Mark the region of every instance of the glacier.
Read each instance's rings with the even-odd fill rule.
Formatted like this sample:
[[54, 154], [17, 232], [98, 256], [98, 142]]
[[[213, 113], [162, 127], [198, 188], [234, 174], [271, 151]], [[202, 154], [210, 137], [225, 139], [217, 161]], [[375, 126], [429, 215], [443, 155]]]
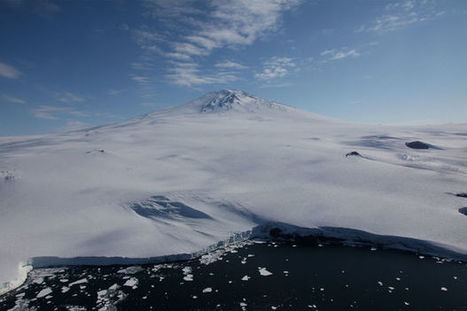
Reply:
[[193, 101], [122, 122], [66, 133], [26, 137], [0, 137], [0, 293], [12, 288], [23, 280], [33, 257], [75, 258], [80, 257], [150, 258], [181, 254], [193, 254], [243, 232], [261, 233], [261, 229], [279, 227], [285, 232], [325, 235], [356, 241], [362, 239], [399, 248], [467, 259], [467, 217], [458, 211], [467, 205], [467, 199], [459, 194], [467, 192], [467, 124], [454, 124], [415, 126], [397, 126], [362, 124], [331, 119], [234, 90], [223, 90], [207, 94]]

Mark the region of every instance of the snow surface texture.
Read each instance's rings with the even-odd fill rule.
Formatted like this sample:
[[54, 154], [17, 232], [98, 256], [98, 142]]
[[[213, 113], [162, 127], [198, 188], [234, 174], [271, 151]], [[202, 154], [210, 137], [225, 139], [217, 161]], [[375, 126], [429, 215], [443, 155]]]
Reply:
[[[10, 281], [18, 278], [18, 263], [37, 256], [79, 257], [106, 256], [139, 258], [192, 253], [203, 249], [236, 233], [250, 230], [257, 225], [278, 222], [299, 228], [325, 228], [320, 231], [342, 236], [329, 228], [357, 229], [351, 234], [368, 233], [367, 237], [395, 236], [408, 238], [461, 254], [467, 255], [467, 218], [458, 211], [467, 201], [464, 197], [455, 194], [467, 192], [467, 124], [411, 127], [397, 127], [358, 124], [332, 120], [252, 96], [240, 91], [223, 90], [208, 94], [192, 102], [119, 123], [56, 135], [13, 138], [0, 138], [0, 263], [0, 282], [5, 289], [14, 285]], [[438, 148], [412, 149], [404, 144], [413, 141], [422, 141]], [[358, 152], [359, 156], [345, 156], [352, 151]]]

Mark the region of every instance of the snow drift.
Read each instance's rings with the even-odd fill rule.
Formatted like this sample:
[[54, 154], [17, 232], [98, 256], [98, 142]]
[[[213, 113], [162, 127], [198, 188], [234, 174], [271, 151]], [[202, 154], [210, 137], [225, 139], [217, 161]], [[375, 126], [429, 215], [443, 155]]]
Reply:
[[[294, 228], [321, 228], [318, 234], [351, 235], [352, 240], [360, 232], [367, 238], [390, 236], [387, 240], [394, 244], [394, 237], [404, 238], [404, 242], [418, 241], [410, 247], [422, 250], [427, 244], [439, 252], [467, 255], [467, 218], [457, 211], [467, 203], [464, 197], [453, 195], [467, 191], [467, 124], [414, 127], [396, 127], [356, 124], [331, 120], [281, 104], [264, 100], [241, 91], [222, 90], [208, 94], [191, 102], [120, 123], [55, 135], [0, 139], [0, 284], [11, 289], [10, 281], [18, 277], [18, 264], [32, 257], [122, 257], [141, 258], [194, 253], [240, 232], [245, 232], [259, 225], [278, 222]], [[440, 148], [410, 149], [404, 144], [416, 140], [427, 141]], [[354, 231], [334, 231], [329, 228], [346, 228]], [[345, 156], [355, 150], [360, 156]]]

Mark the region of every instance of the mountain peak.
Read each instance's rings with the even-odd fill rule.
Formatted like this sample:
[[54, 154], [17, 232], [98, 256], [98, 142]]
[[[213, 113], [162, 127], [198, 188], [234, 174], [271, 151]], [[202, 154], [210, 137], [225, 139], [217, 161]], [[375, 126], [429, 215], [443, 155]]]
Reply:
[[235, 90], [224, 89], [212, 93], [212, 98], [208, 102], [201, 106], [200, 112], [219, 112], [223, 111], [234, 110], [243, 104], [243, 105], [255, 99], [254, 97], [241, 90]]
[[222, 90], [209, 93], [199, 98], [184, 105], [185, 108], [191, 108], [189, 109], [199, 113], [219, 113], [232, 112], [255, 113], [267, 111], [287, 111], [294, 108], [275, 102], [269, 101], [249, 94], [241, 90], [222, 89]]

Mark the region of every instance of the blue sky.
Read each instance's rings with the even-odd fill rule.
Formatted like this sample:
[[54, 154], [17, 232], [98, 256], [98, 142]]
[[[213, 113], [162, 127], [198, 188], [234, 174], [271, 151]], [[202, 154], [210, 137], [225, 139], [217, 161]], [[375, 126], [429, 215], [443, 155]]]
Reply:
[[0, 136], [40, 134], [68, 130], [123, 120], [171, 105], [180, 104], [213, 90], [224, 88], [241, 89], [255, 95], [335, 118], [365, 122], [389, 124], [467, 122], [467, 1], [441, 0], [368, 1], [272, 0], [159, 0], [123, 1], [0, 0]]

